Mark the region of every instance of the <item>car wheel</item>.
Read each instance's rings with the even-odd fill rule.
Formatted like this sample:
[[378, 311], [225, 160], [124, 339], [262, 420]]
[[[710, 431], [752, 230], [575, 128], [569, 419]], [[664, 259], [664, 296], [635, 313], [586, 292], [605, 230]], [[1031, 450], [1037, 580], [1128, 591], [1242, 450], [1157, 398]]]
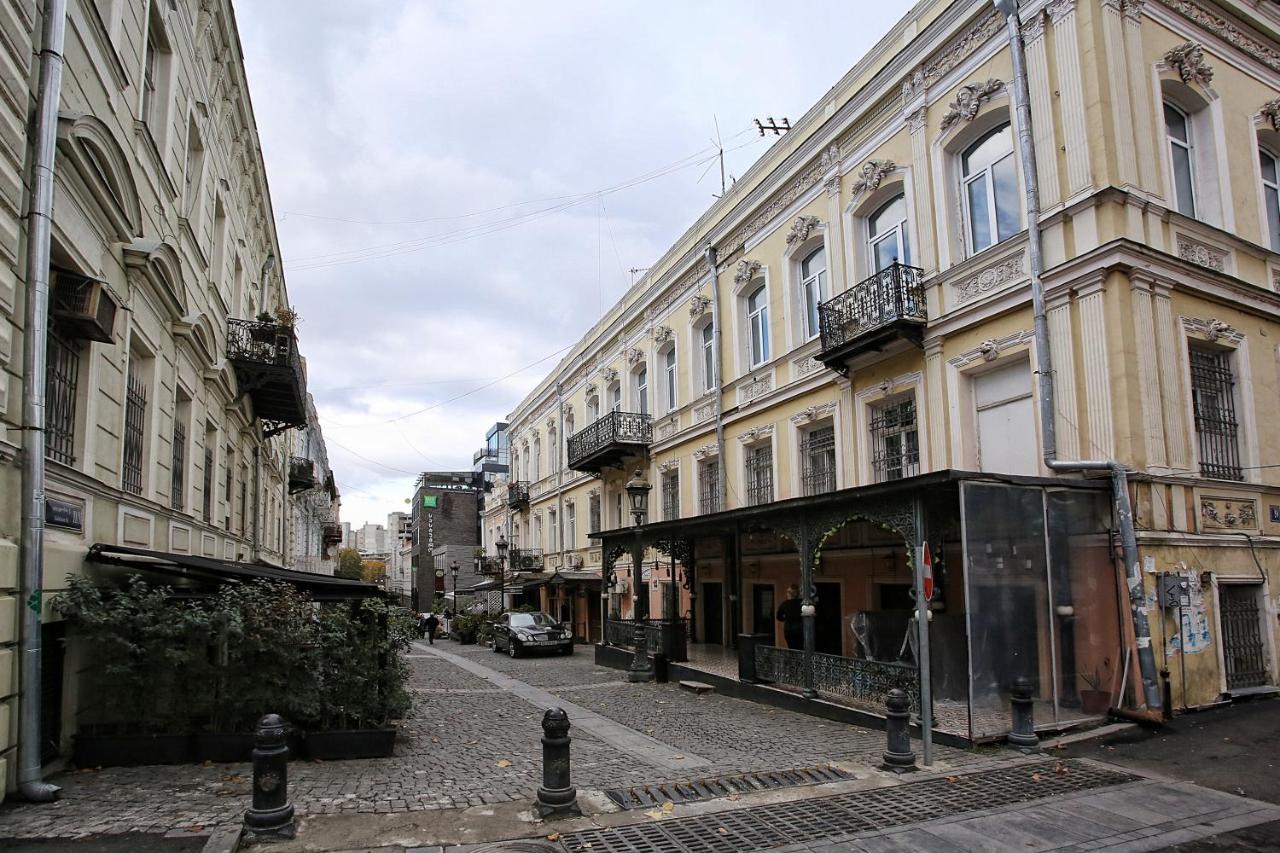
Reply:
[[571, 656], [574, 651], [573, 645], [568, 645], [562, 649], [562, 654], [567, 656]]
[[497, 638], [495, 637], [492, 642], [491, 650], [495, 653], [500, 653], [501, 651]]
[[509, 639], [507, 649], [510, 658], [518, 658], [520, 654], [517, 644], [514, 640], [510, 640]]

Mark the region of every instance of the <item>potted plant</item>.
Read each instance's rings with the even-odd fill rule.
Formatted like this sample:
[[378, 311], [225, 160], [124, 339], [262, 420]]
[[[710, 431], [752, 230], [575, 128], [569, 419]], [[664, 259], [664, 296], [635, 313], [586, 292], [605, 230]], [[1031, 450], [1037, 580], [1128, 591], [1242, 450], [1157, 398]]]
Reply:
[[1110, 709], [1112, 702], [1111, 690], [1103, 689], [1101, 678], [1096, 668], [1092, 675], [1081, 672], [1080, 676], [1089, 688], [1080, 691], [1081, 709], [1085, 714], [1094, 715], [1104, 715]]
[[288, 306], [282, 306], [276, 309], [275, 316], [275, 320], [282, 326], [289, 329], [293, 329], [297, 324], [300, 319], [298, 313]]

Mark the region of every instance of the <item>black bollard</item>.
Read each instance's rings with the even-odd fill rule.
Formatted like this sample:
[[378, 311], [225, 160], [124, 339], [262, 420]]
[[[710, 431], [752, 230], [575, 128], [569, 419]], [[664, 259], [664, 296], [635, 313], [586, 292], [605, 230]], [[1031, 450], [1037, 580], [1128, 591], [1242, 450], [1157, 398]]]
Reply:
[[534, 806], [540, 817], [546, 818], [581, 814], [576, 798], [576, 790], [571, 784], [569, 720], [566, 712], [560, 708], [554, 708], [545, 712], [542, 722], [544, 733], [542, 738], [543, 752], [543, 784], [538, 789]]
[[252, 806], [245, 812], [244, 825], [247, 831], [261, 840], [281, 840], [295, 838], [294, 807], [288, 801], [288, 749], [285, 739], [285, 723], [279, 715], [269, 713], [259, 721], [255, 736], [255, 746], [252, 751], [253, 779]]
[[886, 718], [887, 748], [882, 756], [882, 768], [897, 773], [904, 773], [916, 770], [915, 755], [911, 750], [910, 721], [910, 702], [906, 692], [899, 688], [893, 688], [888, 693], [886, 700]]
[[1007, 739], [1010, 746], [1026, 754], [1039, 752], [1039, 741], [1034, 729], [1034, 721], [1032, 685], [1028, 678], [1020, 676], [1014, 679], [1011, 690], [1012, 729]]
[[647, 646], [647, 629], [643, 622], [636, 620], [633, 629], [634, 652], [632, 662], [628, 672], [628, 681], [634, 683], [641, 683], [653, 680], [653, 671], [650, 665]]

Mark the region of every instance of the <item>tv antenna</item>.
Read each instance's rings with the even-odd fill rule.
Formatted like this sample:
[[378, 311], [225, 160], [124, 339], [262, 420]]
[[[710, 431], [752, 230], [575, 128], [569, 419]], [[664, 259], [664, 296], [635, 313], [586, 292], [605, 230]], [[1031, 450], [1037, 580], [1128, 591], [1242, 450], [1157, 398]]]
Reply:
[[790, 130], [791, 126], [788, 117], [783, 117], [780, 124], [772, 116], [768, 116], [765, 122], [762, 123], [758, 118], [754, 120], [758, 133], [762, 137], [771, 132], [776, 136], [781, 136]]

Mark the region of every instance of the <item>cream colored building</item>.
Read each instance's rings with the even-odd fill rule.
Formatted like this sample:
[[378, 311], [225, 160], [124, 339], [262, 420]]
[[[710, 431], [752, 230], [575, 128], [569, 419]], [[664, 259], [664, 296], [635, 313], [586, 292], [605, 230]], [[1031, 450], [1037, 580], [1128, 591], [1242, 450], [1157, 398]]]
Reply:
[[[253, 319], [289, 306], [268, 187], [231, 3], [144, 0], [70, 0], [55, 156], [49, 351], [44, 589], [61, 590], [69, 575], [96, 570], [90, 546], [114, 549], [113, 559], [144, 559], [130, 548], [178, 564], [190, 558], [267, 563], [324, 572], [319, 530], [300, 530], [290, 489], [291, 457], [309, 457], [324, 479], [329, 473], [319, 428], [305, 390], [305, 371], [291, 324]], [[23, 307], [31, 167], [30, 119], [36, 99], [41, 34], [40, 3], [10, 3], [0, 8], [5, 95], [0, 104], [0, 411], [0, 781], [0, 790], [14, 787], [18, 730], [18, 621]], [[62, 705], [44, 707], [42, 737], [65, 750], [76, 724], [76, 660], [62, 653], [62, 629], [44, 596], [45, 694], [63, 696]], [[330, 477], [323, 522], [336, 522], [337, 494]]]
[[[645, 571], [651, 614], [660, 615], [672, 571], [694, 643], [729, 646], [751, 631], [784, 646], [784, 629], [771, 617], [793, 583], [817, 609], [817, 647], [855, 669], [859, 659], [898, 664], [912, 579], [910, 548], [923, 543], [923, 527], [888, 510], [957, 490], [972, 537], [982, 508], [1020, 494], [1040, 513], [1032, 555], [1017, 550], [1025, 513], [986, 519], [985, 539], [966, 542], [956, 512], [939, 513], [928, 540], [944, 569], [932, 624], [936, 719], [975, 739], [994, 733], [982, 714], [1000, 712], [1012, 676], [1031, 675], [1050, 716], [1065, 722], [1082, 714], [1078, 693], [1098, 687], [1113, 704], [1142, 705], [1134, 637], [1105, 479], [1051, 471], [1042, 459], [1023, 178], [1006, 22], [987, 1], [919, 3], [674, 244], [510, 415], [512, 499], [502, 489], [485, 504], [486, 547], [504, 530], [513, 547], [543, 549], [553, 567], [603, 570], [608, 611], [633, 612], [624, 536], [604, 537], [613, 555], [588, 534], [630, 525], [623, 485], [639, 467], [653, 486], [644, 541], [692, 542], [679, 564], [652, 550]], [[1058, 459], [1121, 461], [1129, 473], [1152, 639], [1177, 709], [1276, 686], [1280, 547], [1280, 182], [1280, 13], [1273, 4], [1171, 0], [1032, 0], [1020, 7], [1040, 200]], [[579, 634], [600, 638], [599, 582], [570, 594]], [[816, 536], [824, 549], [810, 576], [797, 566], [795, 536]], [[1184, 579], [1182, 601], [1157, 600], [1158, 581], [1170, 572]], [[1062, 508], [1063, 494], [1080, 496], [1072, 515]], [[838, 531], [811, 528], [830, 517]]]

